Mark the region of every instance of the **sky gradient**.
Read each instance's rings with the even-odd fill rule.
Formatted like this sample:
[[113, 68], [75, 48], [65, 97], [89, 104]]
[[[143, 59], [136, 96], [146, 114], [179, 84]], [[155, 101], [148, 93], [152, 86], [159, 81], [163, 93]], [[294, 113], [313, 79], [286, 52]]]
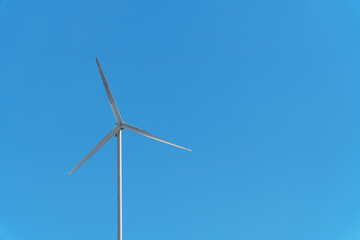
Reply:
[[203, 0], [171, 1], [167, 0], [77, 1], [23, 1], [0, 0], [0, 68], [1, 72], [0, 107], [0, 240], [45, 240], [116, 239], [116, 138], [107, 144], [70, 177], [66, 174], [114, 127], [115, 121], [94, 58], [99, 58], [118, 107], [124, 121], [182, 146], [191, 148], [194, 152], [187, 152], [127, 131], [123, 133], [123, 239], [130, 239], [232, 239], [261, 240], [265, 239], [288, 240], [360, 240], [360, 2], [356, 0], [281, 1]]

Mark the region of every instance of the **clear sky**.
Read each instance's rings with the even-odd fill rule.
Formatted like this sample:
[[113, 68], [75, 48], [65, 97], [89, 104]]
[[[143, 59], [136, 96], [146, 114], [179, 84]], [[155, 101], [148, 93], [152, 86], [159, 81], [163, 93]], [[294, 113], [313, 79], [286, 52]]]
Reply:
[[193, 152], [184, 151], [129, 132], [123, 133], [123, 175], [124, 239], [173, 239], [320, 240], [359, 240], [360, 234], [360, 2], [356, 0], [276, 0], [270, 1], [214, 0], [39, 1], [22, 1], [0, 0], [0, 207], [0, 240], [116, 239], [116, 138], [112, 140], [71, 176], [66, 175], [116, 124], [94, 58], [99, 58], [124, 121], [180, 145], [191, 148]]

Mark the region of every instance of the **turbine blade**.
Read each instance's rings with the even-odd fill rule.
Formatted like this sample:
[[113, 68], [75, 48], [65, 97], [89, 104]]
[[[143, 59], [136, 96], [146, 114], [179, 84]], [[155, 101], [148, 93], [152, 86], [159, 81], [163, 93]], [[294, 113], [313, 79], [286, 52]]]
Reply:
[[108, 98], [109, 99], [112, 110], [118, 123], [123, 123], [122, 119], [119, 112], [115, 102], [114, 100], [111, 92], [104, 74], [99, 61], [97, 57], [96, 60], [101, 76], [103, 82]]
[[122, 126], [123, 128], [134, 132], [139, 134], [153, 139], [170, 145], [183, 149], [189, 151], [193, 151], [191, 150], [178, 145], [172, 143], [158, 137], [143, 130], [135, 127], [128, 124], [123, 123]]
[[84, 163], [94, 154], [104, 145], [121, 129], [120, 125], [117, 124], [100, 142], [92, 149], [78, 165], [68, 174], [69, 176], [75, 171]]

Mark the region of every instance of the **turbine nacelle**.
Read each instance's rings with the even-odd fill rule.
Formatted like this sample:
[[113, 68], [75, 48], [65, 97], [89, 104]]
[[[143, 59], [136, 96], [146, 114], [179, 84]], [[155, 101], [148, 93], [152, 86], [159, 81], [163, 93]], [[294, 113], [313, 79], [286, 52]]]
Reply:
[[[120, 126], [120, 130], [119, 131], [123, 130], [125, 128], [122, 127], [122, 123], [118, 123], [115, 125], [119, 125]], [[117, 137], [118, 135], [118, 133], [116, 133], [114, 137]]]

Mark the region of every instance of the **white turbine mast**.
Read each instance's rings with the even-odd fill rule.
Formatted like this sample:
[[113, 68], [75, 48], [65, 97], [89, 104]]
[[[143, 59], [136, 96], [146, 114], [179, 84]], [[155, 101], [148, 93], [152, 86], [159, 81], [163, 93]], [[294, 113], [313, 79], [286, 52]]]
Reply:
[[99, 61], [97, 57], [96, 60], [100, 73], [111, 107], [114, 114], [117, 122], [114, 128], [95, 146], [75, 168], [68, 174], [69, 176], [75, 171], [93, 155], [113, 137], [116, 136], [117, 138], [117, 185], [118, 189], [117, 194], [117, 228], [118, 240], [122, 240], [122, 153], [121, 140], [122, 142], [121, 131], [124, 129], [128, 130], [164, 143], [186, 150], [191, 152], [191, 150], [172, 143], [158, 137], [141, 129], [135, 127], [125, 123], [122, 119], [112, 95]]

